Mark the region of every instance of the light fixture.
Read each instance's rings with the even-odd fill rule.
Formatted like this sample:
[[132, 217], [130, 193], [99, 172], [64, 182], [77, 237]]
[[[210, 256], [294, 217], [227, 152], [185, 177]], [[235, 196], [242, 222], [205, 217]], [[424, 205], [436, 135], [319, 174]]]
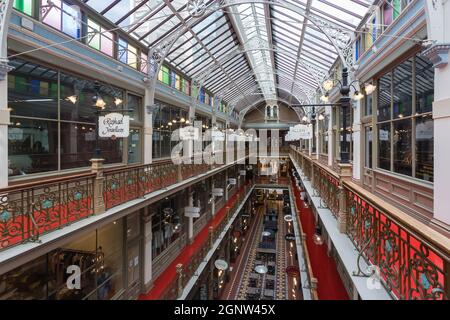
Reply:
[[334, 85], [334, 81], [330, 79], [329, 79], [325, 81], [324, 80], [323, 87], [326, 91], [331, 91], [329, 90], [333, 89]]
[[106, 104], [104, 100], [100, 97], [98, 97], [97, 102], [96, 100], [95, 106], [101, 109], [105, 109]]
[[302, 119], [303, 122], [307, 122], [308, 121], [308, 117], [306, 116], [305, 115]]
[[328, 93], [324, 93], [326, 94], [322, 95], [320, 99], [321, 99], [321, 101], [326, 103], [329, 102], [329, 97]]
[[371, 94], [376, 90], [377, 86], [374, 85], [370, 83], [365, 85], [365, 90], [366, 94], [370, 95]]
[[317, 245], [322, 245], [324, 243], [322, 235], [322, 231], [320, 226], [317, 226], [316, 229], [315, 234], [313, 236], [313, 242]]
[[178, 122], [176, 121], [178, 120], [174, 119], [171, 121], [175, 124]]
[[119, 98], [115, 98], [115, 102], [114, 102], [116, 106], [118, 106], [122, 104], [123, 102], [123, 100]]
[[75, 95], [73, 95], [68, 97], [67, 96], [66, 101], [70, 101], [71, 103], [76, 104], [78, 99], [79, 98]]
[[320, 114], [318, 118], [319, 121], [323, 121], [325, 118], [323, 114]]
[[170, 123], [169, 121], [168, 126], [172, 126], [173, 125], [171, 121]]
[[183, 116], [180, 120], [181, 123], [186, 123], [186, 120]]
[[359, 101], [363, 99], [364, 97], [364, 96], [361, 92], [357, 91], [356, 90], [354, 95], [353, 98], [355, 101]]

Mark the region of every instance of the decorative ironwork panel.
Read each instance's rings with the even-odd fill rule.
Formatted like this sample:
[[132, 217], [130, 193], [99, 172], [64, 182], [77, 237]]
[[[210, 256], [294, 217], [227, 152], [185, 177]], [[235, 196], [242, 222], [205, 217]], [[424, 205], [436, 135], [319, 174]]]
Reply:
[[393, 219], [353, 191], [346, 189], [348, 212], [348, 235], [355, 245], [359, 249], [366, 261], [380, 268], [381, 280], [389, 292], [398, 299], [407, 300], [439, 300], [448, 299], [445, 290], [449, 276], [445, 270], [445, 264], [449, 263], [449, 257], [443, 255], [436, 249], [431, 246], [426, 239], [422, 239], [409, 230], [398, 221]]

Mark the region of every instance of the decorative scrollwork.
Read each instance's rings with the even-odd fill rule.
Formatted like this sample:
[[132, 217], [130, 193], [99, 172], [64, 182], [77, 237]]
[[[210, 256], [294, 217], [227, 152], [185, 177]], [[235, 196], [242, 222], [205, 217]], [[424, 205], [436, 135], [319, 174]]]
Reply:
[[192, 17], [201, 17], [205, 12], [207, 7], [206, 2], [205, 0], [189, 0], [187, 4], [187, 9], [189, 13]]

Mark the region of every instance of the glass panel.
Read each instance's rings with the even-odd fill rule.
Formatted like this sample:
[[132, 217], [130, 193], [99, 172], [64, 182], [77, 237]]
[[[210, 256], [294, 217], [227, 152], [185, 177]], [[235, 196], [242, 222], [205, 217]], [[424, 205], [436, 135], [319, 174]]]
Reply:
[[416, 56], [416, 77], [415, 81], [416, 83], [416, 112], [420, 114], [432, 111], [434, 98], [434, 70], [433, 63], [424, 57], [420, 56]]
[[138, 212], [127, 216], [126, 221], [127, 219], [127, 233], [126, 231], [127, 240], [131, 240], [139, 236], [140, 232], [140, 216]]
[[426, 116], [417, 118], [416, 123], [416, 140], [415, 144], [416, 152], [416, 177], [423, 180], [433, 182], [434, 180], [434, 125], [433, 120], [431, 115]]
[[123, 282], [122, 278], [123, 274], [122, 270], [123, 260], [123, 226], [122, 219], [120, 219], [98, 230], [97, 250], [100, 261], [96, 269], [96, 275], [98, 288], [97, 293], [97, 298], [100, 300], [108, 300], [113, 298], [119, 291], [123, 289]]
[[392, 100], [391, 89], [391, 72], [382, 77], [379, 81], [378, 86], [378, 122], [386, 121], [391, 119], [391, 104]]
[[134, 47], [130, 45], [128, 45], [128, 65], [132, 67], [133, 68], [137, 69], [137, 60], [138, 62], [137, 48]]
[[71, 37], [79, 39], [81, 36], [81, 12], [79, 7], [74, 5], [69, 5], [63, 2], [62, 26], [62, 31]]
[[13, 7], [19, 11], [28, 15], [33, 16], [34, 14], [34, 6], [35, 0], [14, 0]]
[[394, 115], [394, 119], [406, 117], [411, 116], [412, 112], [412, 92], [413, 88], [412, 81], [412, 76], [413, 62], [411, 58], [394, 69], [393, 73], [394, 75], [394, 107], [393, 111]]
[[143, 107], [142, 98], [131, 94], [128, 94], [128, 100], [127, 109], [132, 110], [134, 111], [129, 114], [131, 119], [131, 121], [139, 121], [142, 119], [141, 116]]
[[118, 45], [118, 60], [126, 64], [128, 63], [128, 45], [127, 41], [123, 40], [124, 39], [119, 38]]
[[[42, 16], [42, 20], [45, 24], [49, 25], [58, 30], [61, 30], [61, 16], [62, 18], [61, 8], [62, 4], [60, 0], [48, 1], [50, 0], [43, 0], [41, 1], [42, 9], [41, 8]], [[50, 4], [53, 3], [53, 5]], [[50, 10], [47, 9], [50, 8]], [[44, 11], [47, 10], [49, 11]]]
[[141, 133], [139, 129], [130, 129], [130, 135], [128, 139], [128, 161], [130, 164], [134, 164], [142, 162], [141, 161]]
[[57, 122], [33, 119], [11, 118], [11, 124], [8, 131], [8, 170], [9, 176], [27, 175], [28, 174], [52, 171], [58, 170], [58, 126]]
[[88, 18], [87, 22], [88, 34], [87, 41], [88, 45], [95, 49], [100, 50], [100, 36], [101, 28], [99, 24]]
[[101, 44], [101, 51], [106, 54], [112, 57], [113, 55], [114, 41], [114, 37], [113, 33], [109, 32], [106, 32], [102, 27]]
[[90, 166], [89, 165], [95, 150], [95, 125], [80, 124], [74, 123], [68, 123], [62, 122], [61, 125], [61, 169], [81, 168]]
[[410, 176], [412, 176], [412, 119], [403, 120], [394, 122], [393, 125], [394, 132], [393, 139], [394, 153], [393, 151], [394, 159], [394, 172]]
[[391, 170], [391, 144], [390, 123], [386, 123], [378, 126], [378, 167], [387, 170]]
[[51, 119], [58, 119], [58, 94], [57, 85], [58, 81], [57, 72], [46, 67], [16, 59], [9, 62], [16, 69], [8, 74], [8, 107], [11, 108], [11, 115]]
[[373, 128], [371, 127], [366, 127], [365, 130], [365, 167], [368, 168], [372, 169], [373, 168], [372, 164], [373, 164], [372, 154], [373, 146]]
[[0, 300], [45, 300], [47, 297], [47, 256], [43, 254], [43, 256], [29, 262], [11, 271], [0, 276]]

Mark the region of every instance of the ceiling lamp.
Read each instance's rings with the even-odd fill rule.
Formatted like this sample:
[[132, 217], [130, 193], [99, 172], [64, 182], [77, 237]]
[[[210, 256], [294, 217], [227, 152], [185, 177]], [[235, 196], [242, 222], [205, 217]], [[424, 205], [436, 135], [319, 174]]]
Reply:
[[302, 119], [303, 122], [307, 122], [308, 121], [308, 117], [306, 116], [305, 115]]
[[70, 101], [71, 103], [76, 104], [78, 99], [79, 98], [75, 95], [73, 95], [68, 97], [67, 96], [66, 101]]
[[180, 120], [181, 123], [186, 123], [186, 120], [183, 116]]
[[326, 103], [329, 102], [329, 96], [327, 92], [326, 94], [322, 95], [320, 99], [321, 99], [321, 101]]
[[365, 86], [365, 90], [366, 94], [370, 95], [371, 94], [376, 90], [377, 86], [376, 86], [372, 84], [366, 84]]
[[106, 104], [104, 100], [100, 97], [98, 97], [97, 102], [96, 100], [95, 106], [101, 109], [105, 109]]
[[318, 118], [319, 121], [323, 121], [325, 118], [323, 114], [320, 114]]
[[364, 96], [361, 92], [357, 91], [356, 90], [354, 95], [353, 98], [355, 101], [359, 101], [363, 99], [364, 97]]
[[116, 106], [118, 106], [122, 104], [123, 102], [123, 100], [119, 98], [115, 98], [115, 102], [114, 102]]
[[329, 79], [325, 81], [324, 80], [323, 87], [326, 91], [331, 91], [329, 90], [333, 89], [334, 85], [334, 81], [330, 79]]

